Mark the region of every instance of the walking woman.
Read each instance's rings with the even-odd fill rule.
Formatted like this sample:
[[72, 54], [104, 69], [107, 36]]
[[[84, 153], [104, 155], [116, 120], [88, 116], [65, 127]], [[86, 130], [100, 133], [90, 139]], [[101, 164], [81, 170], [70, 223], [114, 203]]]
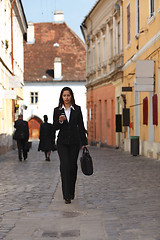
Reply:
[[48, 123], [48, 116], [46, 115], [44, 115], [44, 123], [41, 124], [40, 128], [40, 132], [39, 136], [40, 142], [39, 141], [38, 151], [42, 150], [45, 154], [45, 159], [46, 161], [50, 161], [50, 159], [51, 149], [52, 151], [56, 150], [53, 148], [55, 147], [54, 143], [55, 139], [54, 141], [54, 135], [53, 128], [52, 124]]
[[64, 200], [66, 204], [70, 204], [72, 199], [74, 199], [75, 193], [75, 187], [77, 176], [77, 168], [78, 170], [77, 161], [81, 144], [82, 147], [87, 146], [88, 142], [86, 136], [86, 131], [84, 127], [83, 118], [80, 106], [76, 105], [75, 102], [74, 95], [72, 89], [68, 87], [64, 87], [61, 91], [59, 101], [59, 106], [54, 109], [53, 122], [53, 126], [54, 130], [59, 130], [57, 138], [57, 147], [58, 153], [60, 160], [60, 169], [62, 184], [62, 191]]

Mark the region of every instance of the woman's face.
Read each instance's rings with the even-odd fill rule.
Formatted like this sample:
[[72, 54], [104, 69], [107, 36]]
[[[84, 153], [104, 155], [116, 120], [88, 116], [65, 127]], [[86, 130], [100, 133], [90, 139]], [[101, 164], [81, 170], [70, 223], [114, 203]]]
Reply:
[[64, 104], [64, 105], [67, 104], [71, 104], [71, 99], [72, 97], [69, 91], [67, 90], [63, 92], [62, 97]]

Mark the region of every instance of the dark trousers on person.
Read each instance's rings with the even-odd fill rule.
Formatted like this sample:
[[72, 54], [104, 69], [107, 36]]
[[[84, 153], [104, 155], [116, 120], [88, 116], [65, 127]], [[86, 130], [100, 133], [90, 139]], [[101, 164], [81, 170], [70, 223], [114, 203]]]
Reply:
[[77, 176], [77, 168], [78, 170], [77, 162], [79, 151], [79, 145], [70, 145], [58, 144], [58, 153], [60, 160], [60, 169], [62, 184], [62, 189], [63, 197], [65, 200], [69, 199], [73, 199], [75, 194], [75, 187]]
[[26, 151], [25, 146], [26, 140], [18, 139], [17, 140], [18, 151], [18, 155], [20, 162], [22, 159], [22, 152], [23, 154], [24, 161], [27, 157], [27, 149]]

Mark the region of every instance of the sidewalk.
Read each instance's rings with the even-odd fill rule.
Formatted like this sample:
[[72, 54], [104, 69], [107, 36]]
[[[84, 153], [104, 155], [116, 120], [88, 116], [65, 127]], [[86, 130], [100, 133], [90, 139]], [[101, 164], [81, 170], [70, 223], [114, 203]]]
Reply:
[[49, 239], [78, 240], [160, 240], [160, 161], [153, 159], [148, 159], [141, 156], [134, 157], [128, 153], [119, 150], [107, 148], [99, 149], [92, 147], [89, 148], [94, 162], [94, 174], [91, 176], [84, 176], [79, 167], [75, 201], [70, 204], [65, 204], [62, 198], [60, 177], [59, 172], [59, 161], [57, 152], [52, 153], [51, 158], [51, 162], [44, 161], [44, 154], [37, 151], [37, 144], [35, 141], [26, 162], [19, 162], [17, 158], [17, 151], [12, 151], [0, 157], [0, 167], [1, 171], [0, 178], [0, 239], [9, 240], [45, 240]]

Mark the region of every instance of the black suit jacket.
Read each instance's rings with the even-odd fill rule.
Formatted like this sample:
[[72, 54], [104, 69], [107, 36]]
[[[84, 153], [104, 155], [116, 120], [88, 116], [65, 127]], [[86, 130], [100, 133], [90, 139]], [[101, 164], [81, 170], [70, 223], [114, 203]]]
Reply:
[[16, 128], [16, 139], [21, 139], [21, 133], [25, 134], [24, 135], [24, 140], [28, 141], [27, 140], [29, 139], [29, 131], [28, 122], [21, 119], [17, 119], [19, 120], [15, 121], [14, 127]]
[[59, 117], [63, 112], [64, 114], [64, 109], [58, 107], [54, 109], [53, 121], [53, 125], [54, 131], [59, 130], [57, 142], [59, 144], [70, 144], [87, 145], [88, 143], [86, 136], [86, 132], [83, 121], [83, 118], [80, 106], [76, 105], [75, 105], [73, 110], [71, 107], [70, 121], [69, 119], [69, 123], [67, 119], [61, 124], [59, 121]]

